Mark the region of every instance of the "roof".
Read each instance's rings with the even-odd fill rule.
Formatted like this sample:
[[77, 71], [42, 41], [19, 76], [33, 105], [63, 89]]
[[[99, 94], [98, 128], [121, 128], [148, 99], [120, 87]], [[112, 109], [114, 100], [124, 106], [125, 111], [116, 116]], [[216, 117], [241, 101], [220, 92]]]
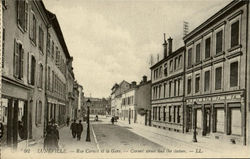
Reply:
[[55, 14], [46, 9], [46, 13], [49, 19], [49, 20], [53, 27], [56, 33], [60, 43], [63, 49], [64, 53], [66, 57], [66, 58], [70, 58], [70, 53], [69, 55], [68, 49], [65, 42], [63, 34], [61, 30], [60, 25], [57, 18]]
[[160, 65], [166, 61], [173, 57], [179, 53], [185, 50], [185, 46], [183, 46], [177, 49], [177, 50], [173, 52], [168, 56], [165, 58], [164, 58], [149, 68], [152, 69]]
[[214, 15], [207, 19], [207, 20], [197, 27], [184, 37], [183, 38], [184, 42], [196, 35], [200, 30], [201, 32], [204, 28], [208, 28], [209, 24], [210, 26], [212, 22], [216, 21], [216, 19], [217, 19], [231, 9], [242, 2], [243, 3], [247, 2], [249, 1], [239, 0], [234, 0], [220, 10], [214, 14]]

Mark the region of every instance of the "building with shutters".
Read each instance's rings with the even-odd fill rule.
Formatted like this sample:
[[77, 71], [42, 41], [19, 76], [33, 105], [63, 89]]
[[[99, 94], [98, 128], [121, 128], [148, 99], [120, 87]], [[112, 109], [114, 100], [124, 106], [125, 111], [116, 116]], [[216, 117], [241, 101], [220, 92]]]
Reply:
[[183, 113], [184, 106], [183, 108], [184, 90], [184, 57], [185, 47], [181, 47], [174, 51], [172, 49], [172, 45], [173, 41], [171, 37], [166, 42], [164, 33], [163, 53], [164, 53], [163, 59], [155, 64], [151, 68], [151, 75], [152, 87], [151, 91], [152, 117], [152, 126], [153, 126], [173, 131], [179, 132], [183, 132], [183, 127], [184, 119]]
[[47, 120], [47, 122], [53, 119], [58, 125], [62, 125], [66, 123], [66, 120], [68, 116], [67, 111], [68, 113], [68, 105], [69, 105], [67, 97], [67, 84], [67, 75], [68, 73], [67, 62], [71, 60], [70, 54], [69, 53], [58, 21], [56, 15], [47, 10], [46, 9], [46, 13], [49, 19], [50, 24], [48, 27], [47, 48], [46, 61], [46, 102], [47, 104], [45, 112], [46, 112], [45, 117]]
[[47, 25], [50, 24], [46, 15], [46, 10], [42, 1], [4, 1], [2, 9], [3, 9], [3, 31], [4, 37], [3, 58], [2, 91], [2, 106], [3, 116], [1, 116], [5, 131], [1, 144], [16, 148], [19, 142], [28, 138], [31, 139], [39, 139], [43, 137], [44, 123], [45, 93], [45, 67], [46, 51]]
[[195, 125], [197, 128], [198, 135], [233, 143], [246, 145], [247, 133], [246, 129], [247, 123], [247, 113], [249, 115], [249, 86], [249, 67], [248, 65], [250, 60], [248, 55], [249, 47], [248, 43], [249, 33], [249, 28], [248, 24], [249, 18], [249, 1], [233, 1], [216, 13], [184, 37], [185, 46], [186, 52], [185, 91], [185, 132], [189, 133], [193, 131]]

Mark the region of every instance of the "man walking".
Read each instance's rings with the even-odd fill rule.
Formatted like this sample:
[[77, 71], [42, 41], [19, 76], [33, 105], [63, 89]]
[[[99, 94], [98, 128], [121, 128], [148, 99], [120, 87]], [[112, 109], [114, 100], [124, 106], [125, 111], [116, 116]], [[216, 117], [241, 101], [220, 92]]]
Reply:
[[76, 136], [77, 126], [76, 120], [74, 120], [70, 127], [70, 130], [71, 128], [73, 138], [77, 137]]
[[83, 130], [83, 125], [81, 124], [81, 120], [79, 120], [79, 123], [77, 125], [77, 140], [80, 140], [81, 139], [81, 135]]

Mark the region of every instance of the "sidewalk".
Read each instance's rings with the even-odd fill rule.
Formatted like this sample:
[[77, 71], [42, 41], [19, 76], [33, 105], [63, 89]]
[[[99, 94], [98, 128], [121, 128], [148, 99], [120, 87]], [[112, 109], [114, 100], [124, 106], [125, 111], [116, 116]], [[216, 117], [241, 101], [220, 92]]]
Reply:
[[246, 146], [230, 144], [221, 142], [220, 140], [210, 139], [205, 137], [197, 136], [198, 143], [191, 142], [193, 137], [191, 134], [185, 134], [166, 130], [158, 128], [143, 125], [139, 124], [128, 124], [128, 122], [123, 120], [118, 120], [117, 124], [121, 126], [129, 128], [129, 130], [152, 141], [161, 145], [166, 148], [168, 148], [171, 144], [171, 146], [175, 145], [177, 147], [175, 148], [184, 149], [188, 149], [190, 153], [191, 152], [193, 151], [189, 149], [193, 149], [195, 151], [200, 150], [204, 152], [200, 154], [203, 157], [237, 157], [250, 157], [250, 152], [249, 149], [247, 154], [247, 148]]

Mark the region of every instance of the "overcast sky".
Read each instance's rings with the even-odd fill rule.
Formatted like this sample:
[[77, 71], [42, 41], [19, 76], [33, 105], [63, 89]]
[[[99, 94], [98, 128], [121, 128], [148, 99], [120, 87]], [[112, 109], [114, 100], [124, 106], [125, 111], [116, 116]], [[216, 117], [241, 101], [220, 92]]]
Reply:
[[189, 32], [230, 2], [229, 0], [195, 0], [191, 1], [187, 0], [178, 1], [170, 0], [161, 1], [157, 0], [43, 0], [46, 8], [56, 14], [60, 24], [70, 55], [74, 57], [73, 64], [75, 76], [78, 83], [82, 85], [86, 96], [99, 97], [107, 97], [111, 94], [111, 89], [114, 83], [120, 83], [123, 79], [129, 82], [134, 81], [140, 82], [143, 75], [147, 75], [150, 79], [149, 61], [150, 53], [156, 58], [158, 53], [162, 59], [163, 51], [162, 53], [163, 33], [166, 33], [167, 39], [170, 35], [173, 39], [174, 50], [183, 45], [182, 36], [183, 38], [183, 21], [189, 21]]

